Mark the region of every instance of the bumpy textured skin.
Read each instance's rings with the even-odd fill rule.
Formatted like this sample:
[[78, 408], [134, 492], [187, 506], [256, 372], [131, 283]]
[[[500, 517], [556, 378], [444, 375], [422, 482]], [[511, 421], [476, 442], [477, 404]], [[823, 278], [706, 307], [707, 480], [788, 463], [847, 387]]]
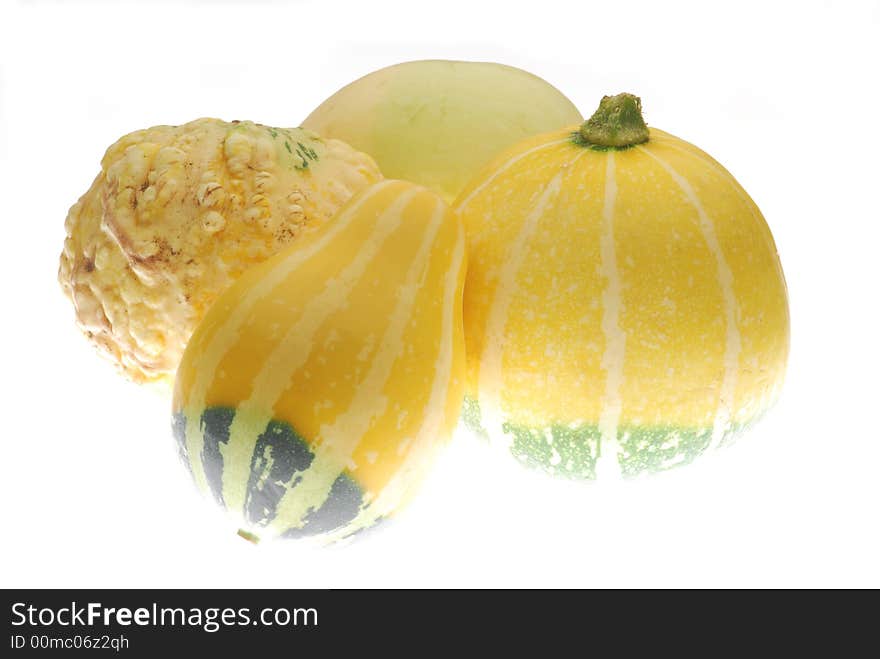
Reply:
[[386, 176], [412, 181], [434, 189], [448, 201], [453, 200], [463, 186], [490, 160], [501, 151], [528, 137], [565, 127], [582, 119], [576, 107], [557, 89], [539, 77], [517, 68], [495, 63], [436, 60], [403, 63], [378, 70], [351, 83], [326, 100], [305, 119], [302, 125], [323, 135], [340, 139], [373, 156]]
[[225, 122], [215, 119], [199, 119], [181, 126], [158, 126], [126, 135], [107, 150], [92, 186], [70, 210], [65, 223], [67, 235], [60, 263], [59, 282], [74, 306], [79, 327], [134, 381], [170, 380], [192, 331], [216, 297], [251, 266], [268, 258], [306, 231], [327, 221], [355, 192], [383, 178], [372, 158], [334, 139], [324, 140], [308, 130], [272, 128], [249, 122]]
[[178, 371], [173, 399], [173, 426], [181, 455], [199, 489], [227, 509], [239, 525], [260, 538], [317, 536], [325, 541], [350, 536], [390, 516], [412, 496], [439, 448], [443, 446], [457, 424], [463, 394], [465, 369], [462, 306], [466, 253], [464, 229], [459, 217], [435, 194], [414, 184], [388, 180], [357, 193], [335, 218], [272, 258], [248, 271], [220, 297], [193, 334]]
[[469, 234], [469, 263], [464, 308], [469, 377], [464, 419], [524, 464], [564, 478], [632, 477], [690, 462], [710, 447], [722, 445], [759, 417], [775, 400], [782, 384], [789, 347], [789, 319], [786, 287], [773, 238], [757, 206], [724, 167], [691, 144], [653, 128], [646, 143], [621, 150], [586, 146], [573, 128], [528, 140], [503, 154], [470, 184], [455, 203]]

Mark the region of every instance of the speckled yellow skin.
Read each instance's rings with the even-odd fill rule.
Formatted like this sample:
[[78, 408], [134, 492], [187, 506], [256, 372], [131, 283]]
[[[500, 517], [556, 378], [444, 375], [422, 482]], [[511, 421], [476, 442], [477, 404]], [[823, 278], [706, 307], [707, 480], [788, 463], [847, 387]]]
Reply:
[[304, 120], [303, 126], [326, 136], [338, 138], [373, 156], [386, 176], [408, 180], [430, 187], [450, 202], [468, 181], [494, 156], [522, 139], [582, 121], [577, 108], [558, 90], [540, 78], [520, 69], [495, 63], [427, 60], [402, 63], [373, 72], [344, 87], [325, 101]]
[[191, 332], [215, 298], [247, 268], [266, 259], [313, 226], [319, 226], [329, 219], [355, 192], [383, 178], [371, 158], [336, 140], [325, 140], [306, 130], [272, 128], [249, 122], [225, 122], [215, 119], [200, 119], [181, 126], [158, 126], [126, 135], [108, 149], [101, 163], [102, 169], [87, 192], [71, 208], [65, 224], [67, 233], [59, 271], [59, 281], [75, 308], [78, 324], [94, 343], [134, 381], [168, 380], [173, 374]]
[[687, 462], [710, 446], [721, 444], [767, 409], [780, 391], [789, 347], [789, 320], [786, 288], [772, 235], [754, 202], [722, 166], [691, 144], [652, 128], [648, 142], [621, 150], [592, 148], [578, 143], [575, 127], [525, 141], [499, 157], [462, 192], [455, 204], [465, 221], [469, 242], [469, 268], [464, 302], [469, 374], [467, 415], [496, 442], [528, 464], [565, 477], [591, 479], [603, 473], [631, 476]]
[[[411, 494], [458, 421], [464, 386], [464, 349], [462, 309], [466, 249], [463, 224], [440, 197], [424, 188], [400, 181], [384, 181], [355, 196], [335, 218], [273, 258], [245, 273], [215, 304], [195, 332], [178, 371], [173, 403], [180, 448], [198, 486], [215, 497], [258, 536], [347, 535], [393, 513]], [[204, 421], [218, 410], [230, 412], [223, 424]], [[278, 433], [286, 438], [280, 445], [272, 442]]]

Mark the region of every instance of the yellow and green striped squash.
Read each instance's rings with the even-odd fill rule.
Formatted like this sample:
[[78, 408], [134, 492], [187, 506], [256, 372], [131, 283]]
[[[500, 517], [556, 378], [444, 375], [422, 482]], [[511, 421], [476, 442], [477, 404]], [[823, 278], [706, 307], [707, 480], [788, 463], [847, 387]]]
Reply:
[[353, 197], [334, 218], [280, 254], [246, 272], [211, 308], [188, 344], [177, 376], [173, 402], [173, 426], [182, 457], [199, 488], [232, 512], [247, 533], [262, 537], [339, 539], [363, 529], [392, 514], [409, 496], [458, 420], [463, 393], [465, 373], [462, 304], [466, 253], [463, 224], [439, 196], [411, 183], [389, 180], [374, 185]]
[[638, 97], [606, 97], [596, 114], [583, 125], [526, 140], [500, 156], [460, 194], [454, 205], [463, 218], [468, 236], [469, 262], [464, 304], [468, 380], [463, 419], [523, 463], [566, 478], [631, 477], [689, 462], [708, 448], [724, 444], [763, 413], [780, 393], [789, 347], [789, 319], [786, 287], [774, 240], [757, 206], [725, 168], [695, 146], [644, 124]]

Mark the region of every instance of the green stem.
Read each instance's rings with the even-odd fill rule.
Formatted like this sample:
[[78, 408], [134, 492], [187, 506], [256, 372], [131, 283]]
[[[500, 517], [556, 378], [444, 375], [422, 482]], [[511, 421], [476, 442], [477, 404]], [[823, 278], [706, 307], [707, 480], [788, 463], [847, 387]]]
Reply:
[[586, 145], [602, 148], [624, 149], [649, 140], [649, 132], [642, 115], [640, 98], [628, 93], [623, 93], [615, 96], [607, 96], [603, 97], [597, 110], [582, 126], [577, 134], [578, 141]]
[[258, 544], [260, 540], [258, 536], [250, 532], [243, 529], [238, 529], [237, 533], [240, 537], [254, 544]]

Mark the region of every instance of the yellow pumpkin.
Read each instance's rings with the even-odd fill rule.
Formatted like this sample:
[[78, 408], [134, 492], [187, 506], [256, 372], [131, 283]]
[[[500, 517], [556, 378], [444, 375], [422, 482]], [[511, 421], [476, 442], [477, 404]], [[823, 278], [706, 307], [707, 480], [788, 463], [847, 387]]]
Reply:
[[459, 219], [435, 193], [409, 183], [385, 180], [354, 196], [332, 220], [305, 235], [288, 249], [247, 271], [213, 305], [190, 340], [178, 371], [173, 403], [174, 429], [182, 456], [198, 487], [234, 514], [250, 535], [293, 537], [315, 535], [333, 539], [354, 533], [393, 513], [413, 492], [428, 464], [457, 422], [464, 386], [464, 348], [461, 310], [465, 263], [464, 229]]
[[625, 94], [604, 98], [598, 111], [586, 123], [524, 141], [500, 156], [462, 191], [454, 205], [464, 219], [469, 243], [469, 263], [464, 304], [468, 374], [465, 420], [524, 463], [563, 477], [588, 480], [604, 474], [629, 477], [689, 462], [707, 448], [724, 444], [763, 413], [779, 394], [789, 349], [789, 320], [786, 288], [774, 241], [760, 210], [733, 177], [711, 157], [685, 141], [644, 124], [639, 98]]
[[450, 202], [468, 181], [495, 155], [524, 138], [579, 122], [582, 118], [576, 107], [557, 89], [537, 76], [517, 68], [495, 63], [435, 60], [402, 63], [375, 71], [342, 88], [326, 100], [305, 119], [303, 126], [322, 135], [342, 140], [374, 157], [385, 176], [412, 181], [433, 188]]

